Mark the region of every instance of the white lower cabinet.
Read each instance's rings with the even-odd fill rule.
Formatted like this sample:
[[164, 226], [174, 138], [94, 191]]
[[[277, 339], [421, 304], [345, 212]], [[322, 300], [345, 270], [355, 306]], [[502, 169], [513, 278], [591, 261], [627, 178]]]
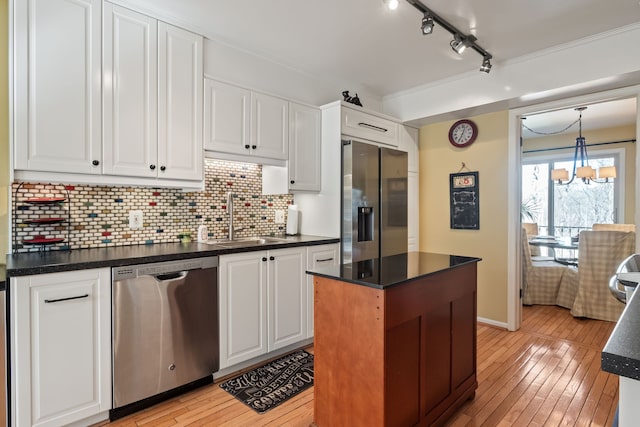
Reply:
[[[324, 244], [326, 245], [311, 246], [307, 248], [307, 270], [312, 270], [319, 267], [335, 265], [339, 264], [339, 244]], [[306, 337], [310, 338], [314, 336], [314, 296], [313, 275], [306, 275], [307, 311], [307, 326]]]
[[10, 278], [11, 342], [11, 373], [12, 426], [58, 426], [85, 420], [89, 423], [95, 422], [111, 408], [111, 341], [110, 268], [105, 268]]
[[220, 370], [300, 341], [306, 338], [307, 313], [305, 281], [306, 251], [304, 247], [292, 248], [234, 254], [220, 256], [219, 272], [220, 312]]

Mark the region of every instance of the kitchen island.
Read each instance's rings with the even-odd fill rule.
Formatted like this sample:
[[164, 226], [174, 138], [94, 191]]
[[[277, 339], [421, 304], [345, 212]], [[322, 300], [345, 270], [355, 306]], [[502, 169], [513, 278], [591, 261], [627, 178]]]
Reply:
[[465, 401], [474, 397], [477, 386], [476, 373], [476, 304], [477, 258], [432, 253], [410, 252], [403, 254], [317, 269], [306, 273], [314, 275], [315, 360], [314, 397], [314, 424], [319, 427], [342, 425], [357, 426], [404, 426], [441, 424]]

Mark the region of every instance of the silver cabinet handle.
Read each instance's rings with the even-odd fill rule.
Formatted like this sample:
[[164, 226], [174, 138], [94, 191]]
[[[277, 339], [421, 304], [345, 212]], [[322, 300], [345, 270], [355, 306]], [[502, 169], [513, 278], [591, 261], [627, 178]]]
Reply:
[[78, 296], [64, 298], [56, 299], [50, 299], [52, 300], [46, 299], [43, 301], [46, 303], [53, 303], [71, 300], [87, 298], [89, 295], [90, 294], [86, 294]]
[[380, 127], [363, 122], [359, 122], [358, 125], [362, 127], [371, 128], [369, 129], [375, 130], [381, 132], [387, 132], [388, 130], [388, 129], [381, 127]]
[[332, 257], [333, 258], [319, 259], [315, 262], [322, 262], [333, 261], [334, 258]]

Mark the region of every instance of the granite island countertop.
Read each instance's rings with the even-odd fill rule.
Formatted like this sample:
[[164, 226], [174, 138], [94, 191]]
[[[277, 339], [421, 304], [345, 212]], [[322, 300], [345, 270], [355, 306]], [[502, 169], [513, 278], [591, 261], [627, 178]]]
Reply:
[[468, 264], [481, 261], [481, 258], [436, 253], [416, 252], [408, 252], [406, 253], [333, 266], [321, 267], [307, 271], [307, 273], [327, 278], [334, 279], [379, 289], [384, 289], [426, 276]]
[[640, 380], [640, 292], [635, 292], [627, 304], [608, 340], [601, 354], [601, 367], [603, 371], [637, 380]]
[[84, 249], [77, 249], [65, 251], [52, 251], [7, 255], [6, 273], [7, 277], [50, 273], [95, 268], [123, 266], [146, 263], [151, 263], [253, 251], [269, 250], [293, 247], [338, 243], [340, 239], [320, 236], [299, 235], [278, 238], [281, 241], [259, 245], [250, 245], [243, 247], [226, 248], [222, 246], [194, 242], [190, 243], [165, 243], [149, 245], [139, 245]]

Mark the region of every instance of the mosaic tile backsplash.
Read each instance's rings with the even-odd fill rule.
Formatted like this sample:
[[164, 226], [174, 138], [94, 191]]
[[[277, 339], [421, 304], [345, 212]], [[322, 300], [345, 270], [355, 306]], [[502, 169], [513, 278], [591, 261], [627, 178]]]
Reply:
[[[13, 183], [13, 226], [14, 252], [88, 248], [178, 242], [188, 233], [196, 240], [198, 227], [204, 219], [210, 238], [226, 238], [228, 234], [227, 192], [232, 192], [234, 200], [234, 228], [243, 228], [234, 234], [239, 237], [284, 234], [286, 224], [276, 224], [274, 220], [276, 210], [284, 210], [286, 216], [287, 206], [293, 203], [293, 196], [289, 194], [273, 195], [262, 195], [262, 169], [260, 165], [212, 160], [207, 160], [205, 164], [205, 189], [201, 191], [184, 192], [179, 189], [166, 189], [139, 187], [115, 187], [80, 185], [57, 185], [42, 183]], [[129, 228], [129, 214], [131, 210], [143, 210], [143, 228], [133, 230]]]

